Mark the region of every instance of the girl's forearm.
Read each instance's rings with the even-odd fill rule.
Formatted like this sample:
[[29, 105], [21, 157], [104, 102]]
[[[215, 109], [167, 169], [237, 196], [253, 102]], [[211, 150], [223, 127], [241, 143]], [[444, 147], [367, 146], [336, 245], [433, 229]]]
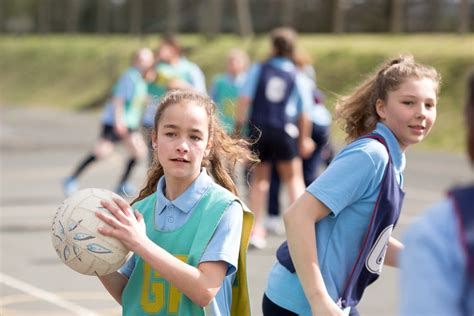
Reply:
[[198, 268], [192, 266], [180, 260], [157, 245], [149, 239], [144, 243], [135, 252], [142, 257], [144, 261], [150, 264], [151, 268], [158, 272], [164, 278], [195, 303], [201, 306], [207, 306], [215, 296], [219, 290], [227, 270], [227, 263], [222, 261], [201, 263]]
[[329, 297], [321, 272], [318, 260], [315, 233], [315, 223], [328, 214], [326, 209], [314, 212], [308, 210], [314, 210], [320, 206], [311, 204], [322, 204], [309, 194], [304, 192], [304, 195], [293, 204], [284, 216], [285, 226], [287, 232], [288, 244], [292, 259], [306, 296], [312, 307], [321, 306], [323, 301], [326, 301]]
[[107, 275], [98, 277], [99, 279], [106, 289], [117, 302], [121, 305], [121, 298], [123, 290], [128, 281], [128, 279], [124, 276], [118, 272], [114, 272], [114, 273]]

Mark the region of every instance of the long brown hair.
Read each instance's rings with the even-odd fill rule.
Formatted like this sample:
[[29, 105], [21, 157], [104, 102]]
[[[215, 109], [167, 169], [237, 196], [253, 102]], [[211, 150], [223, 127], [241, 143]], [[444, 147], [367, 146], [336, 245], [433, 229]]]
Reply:
[[[237, 195], [237, 189], [232, 177], [235, 175], [235, 168], [238, 162], [247, 162], [254, 163], [258, 161], [254, 154], [249, 150], [249, 143], [243, 139], [237, 138], [233, 138], [227, 134], [219, 122], [215, 104], [209, 97], [191, 90], [172, 90], [165, 95], [160, 101], [154, 121], [154, 133], [157, 133], [158, 124], [164, 112], [169, 106], [191, 102], [197, 105], [204, 107], [209, 118], [209, 141], [211, 144], [209, 155], [203, 159], [201, 166], [206, 168], [217, 183]], [[145, 185], [140, 191], [139, 195], [132, 203], [141, 200], [155, 192], [158, 181], [164, 174], [163, 168], [156, 156], [154, 155], [152, 164], [149, 168]]]
[[375, 127], [380, 118], [377, 113], [375, 107], [377, 100], [387, 101], [388, 92], [397, 90], [404, 81], [408, 78], [418, 78], [416, 79], [429, 78], [436, 84], [436, 93], [439, 93], [441, 79], [439, 74], [433, 67], [416, 63], [412, 55], [405, 55], [393, 59], [382, 65], [376, 74], [372, 75], [355, 89], [352, 93], [339, 99], [336, 105], [336, 118], [344, 130], [347, 134], [346, 140], [349, 142], [359, 137], [370, 133]]

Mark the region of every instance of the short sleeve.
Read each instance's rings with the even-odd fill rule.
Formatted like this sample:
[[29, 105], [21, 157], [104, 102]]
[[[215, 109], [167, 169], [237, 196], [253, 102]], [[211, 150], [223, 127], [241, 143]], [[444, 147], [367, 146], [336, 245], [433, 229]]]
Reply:
[[314, 91], [315, 85], [313, 81], [308, 78], [304, 77], [302, 74], [298, 73], [295, 79], [296, 92], [297, 96], [297, 113], [305, 113], [310, 117], [313, 104], [314, 104], [312, 96], [312, 91]]
[[122, 75], [117, 84], [114, 90], [113, 95], [115, 97], [116, 97], [120, 98], [124, 100], [128, 100], [132, 99], [134, 90], [134, 83], [132, 78], [129, 72], [127, 72], [123, 75]]
[[260, 68], [261, 68], [260, 64], [254, 64], [250, 69], [248, 73], [247, 79], [240, 90], [240, 96], [251, 98], [252, 100], [255, 94], [260, 74]]
[[119, 268], [118, 272], [124, 276], [129, 279], [135, 267], [136, 259], [136, 257], [134, 253], [122, 266], [123, 267]]
[[226, 275], [230, 275], [236, 272], [238, 267], [238, 260], [243, 220], [243, 212], [241, 204], [236, 201], [232, 202], [224, 213], [199, 263], [214, 261], [224, 261], [228, 263], [228, 269]]
[[[374, 191], [378, 189], [383, 177], [384, 170], [388, 159], [388, 154], [384, 146], [376, 141], [369, 140], [365, 140], [355, 145], [350, 145], [344, 150], [334, 159], [326, 170], [312, 183], [308, 186], [307, 191], [328, 207], [332, 211], [332, 216], [336, 216], [345, 208], [365, 198], [369, 198], [374, 196]], [[367, 143], [372, 141], [372, 145]], [[368, 149], [365, 147], [372, 147]]]
[[190, 74], [192, 82], [193, 87], [199, 92], [204, 93], [206, 93], [206, 86], [204, 73], [202, 71], [196, 64], [192, 63], [190, 63]]

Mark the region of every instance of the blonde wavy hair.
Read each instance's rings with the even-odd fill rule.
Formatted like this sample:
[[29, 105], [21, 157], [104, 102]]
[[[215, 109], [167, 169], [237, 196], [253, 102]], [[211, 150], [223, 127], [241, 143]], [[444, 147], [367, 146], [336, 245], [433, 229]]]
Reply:
[[[258, 162], [258, 158], [250, 151], [248, 142], [240, 138], [234, 138], [228, 135], [220, 124], [216, 109], [215, 103], [207, 96], [191, 90], [172, 90], [162, 97], [154, 121], [154, 128], [153, 133], [157, 133], [157, 128], [161, 118], [168, 107], [177, 104], [193, 103], [198, 105], [204, 107], [209, 118], [209, 140], [211, 144], [209, 155], [202, 160], [201, 166], [206, 167], [215, 182], [237, 195], [237, 189], [233, 179], [235, 175], [235, 169], [238, 162], [254, 163]], [[157, 155], [153, 155], [153, 160], [148, 172], [146, 181], [144, 186], [140, 191], [138, 197], [134, 199], [132, 203], [139, 201], [155, 192], [158, 181], [164, 174], [163, 168], [156, 156]]]
[[426, 78], [431, 79], [436, 85], [436, 92], [438, 95], [440, 89], [441, 79], [440, 75], [434, 67], [415, 63], [413, 55], [402, 55], [383, 64], [376, 73], [372, 75], [361, 84], [355, 88], [353, 92], [347, 96], [343, 96], [337, 101], [336, 106], [335, 118], [347, 134], [346, 141], [350, 142], [361, 136], [368, 134], [375, 129], [376, 123], [380, 121], [375, 107], [377, 100], [387, 101], [388, 92], [397, 90], [404, 81], [409, 78], [421, 79]]

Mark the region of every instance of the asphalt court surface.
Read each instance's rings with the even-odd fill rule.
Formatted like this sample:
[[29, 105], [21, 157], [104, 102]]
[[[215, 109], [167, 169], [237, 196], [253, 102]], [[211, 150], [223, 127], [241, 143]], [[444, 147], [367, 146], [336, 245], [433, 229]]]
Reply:
[[[83, 276], [71, 270], [60, 262], [51, 245], [50, 235], [52, 218], [57, 207], [63, 199], [60, 185], [61, 180], [90, 149], [98, 134], [100, 113], [74, 113], [49, 109], [21, 109], [2, 106], [0, 110], [0, 307], [0, 316], [46, 315], [50, 316], [69, 315], [120, 315], [120, 309], [95, 277]], [[451, 185], [472, 180], [472, 170], [462, 154], [456, 154], [420, 151], [412, 147], [407, 154], [407, 166], [405, 174], [406, 199], [399, 223], [393, 235], [399, 236], [410, 222], [425, 208], [443, 196], [445, 190]], [[396, 315], [397, 305], [397, 270], [385, 267], [379, 280], [368, 288], [359, 309], [362, 315]], [[260, 305], [268, 271], [274, 261], [276, 249], [284, 238], [280, 236], [270, 236], [268, 248], [260, 251], [249, 250], [249, 278], [253, 315], [261, 315]], [[112, 190], [121, 173], [125, 158], [120, 148], [115, 154], [91, 167], [80, 180], [81, 187], [101, 187]], [[142, 183], [146, 170], [145, 162], [141, 162], [134, 172], [133, 181], [138, 185]]]

